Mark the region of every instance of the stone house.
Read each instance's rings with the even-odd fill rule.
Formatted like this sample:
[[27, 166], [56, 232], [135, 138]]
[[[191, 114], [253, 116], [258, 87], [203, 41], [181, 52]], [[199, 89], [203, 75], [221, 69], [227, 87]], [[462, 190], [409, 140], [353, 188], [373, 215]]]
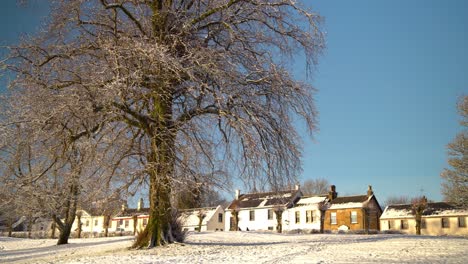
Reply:
[[374, 194], [371, 186], [368, 187], [367, 194], [363, 195], [338, 197], [335, 186], [332, 185], [329, 192], [327, 208], [325, 212], [324, 226], [324, 230], [336, 231], [340, 230], [344, 231], [351, 230], [379, 230], [379, 220], [382, 210]]

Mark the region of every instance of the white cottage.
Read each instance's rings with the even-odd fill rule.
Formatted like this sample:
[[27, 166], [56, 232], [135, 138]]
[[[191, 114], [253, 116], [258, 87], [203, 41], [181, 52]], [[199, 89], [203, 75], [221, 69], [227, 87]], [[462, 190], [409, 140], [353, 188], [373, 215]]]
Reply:
[[302, 195], [298, 185], [295, 186], [297, 187], [293, 190], [274, 192], [240, 194], [240, 190], [236, 190], [235, 199], [227, 208], [225, 212], [225, 230], [234, 230], [236, 225], [236, 213], [237, 215], [237, 223], [238, 229], [242, 231], [259, 230], [277, 230], [277, 217], [274, 211], [281, 211], [282, 221], [282, 226], [283, 230], [291, 229], [289, 228], [290, 221], [290, 213], [287, 209], [292, 208]]
[[[104, 232], [104, 216], [95, 214], [91, 211], [88, 211], [83, 209], [79, 209], [76, 213], [77, 215], [81, 215], [80, 219], [81, 221], [81, 228], [83, 233], [87, 232], [92, 233], [99, 233]], [[78, 217], [76, 217], [74, 222], [72, 226], [72, 231], [77, 231], [78, 229]]]
[[321, 220], [323, 219], [326, 207], [327, 200], [327, 196], [326, 195], [322, 196], [303, 197], [296, 203], [294, 207], [290, 208], [286, 213], [287, 222], [289, 223], [288, 229], [298, 229], [316, 231], [321, 231], [322, 224]]
[[[468, 236], [467, 217], [468, 219], [468, 209], [466, 208], [457, 207], [451, 204], [443, 202], [438, 202], [434, 203], [427, 203], [426, 209], [423, 211], [421, 225], [421, 235], [455, 235]], [[381, 231], [396, 230], [403, 233], [412, 234], [416, 234], [416, 225], [415, 216], [412, 211], [412, 204], [401, 204], [399, 205], [390, 205], [386, 207], [380, 218]]]
[[[188, 231], [223, 231], [225, 227], [225, 222], [224, 211], [223, 206], [219, 205], [216, 207], [211, 207], [191, 209], [181, 210], [181, 214], [180, 218], [184, 230]], [[200, 217], [202, 220], [201, 225], [201, 229], [199, 230], [200, 224]]]

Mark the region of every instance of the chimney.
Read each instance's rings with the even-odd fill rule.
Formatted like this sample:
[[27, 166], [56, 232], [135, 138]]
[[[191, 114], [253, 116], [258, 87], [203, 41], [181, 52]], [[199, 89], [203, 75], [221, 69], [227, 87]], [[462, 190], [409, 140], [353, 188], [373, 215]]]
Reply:
[[330, 187], [330, 191], [328, 192], [328, 196], [327, 198], [331, 201], [337, 197], [336, 187], [335, 185], [331, 185]]
[[300, 185], [298, 184], [295, 185], [295, 189], [296, 191], [300, 190]]
[[240, 190], [238, 189], [236, 189], [235, 192], [235, 198], [236, 200], [239, 199], [240, 194]]
[[140, 198], [137, 205], [137, 211], [141, 211], [141, 210], [144, 206], [143, 198]]
[[372, 188], [372, 186], [370, 185], [368, 186], [367, 195], [368, 197], [372, 196], [374, 194]]

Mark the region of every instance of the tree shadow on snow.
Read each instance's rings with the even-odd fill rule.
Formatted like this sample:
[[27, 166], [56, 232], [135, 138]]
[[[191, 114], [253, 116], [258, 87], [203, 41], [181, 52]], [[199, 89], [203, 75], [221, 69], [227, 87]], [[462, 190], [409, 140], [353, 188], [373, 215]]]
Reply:
[[[134, 239], [133, 237], [125, 237], [120, 239], [112, 240], [106, 240], [87, 243], [71, 243], [63, 245], [55, 245], [43, 247], [35, 248], [30, 248], [14, 250], [0, 250], [0, 262], [2, 263], [19, 261], [21, 260], [34, 259], [47, 256], [54, 255], [61, 252], [65, 252], [66, 250], [73, 249], [92, 247], [102, 245], [104, 244], [109, 245], [120, 242], [125, 241], [130, 241]], [[75, 252], [71, 252], [66, 255], [71, 255]]]

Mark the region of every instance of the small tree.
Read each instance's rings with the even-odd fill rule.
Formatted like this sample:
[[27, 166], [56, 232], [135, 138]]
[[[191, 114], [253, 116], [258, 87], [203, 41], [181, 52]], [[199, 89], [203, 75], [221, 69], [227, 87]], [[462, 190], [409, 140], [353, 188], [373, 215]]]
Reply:
[[416, 234], [419, 235], [421, 234], [421, 227], [422, 217], [423, 213], [427, 206], [427, 198], [424, 196], [416, 198], [415, 197], [412, 201], [412, 212], [415, 217], [416, 224], [415, 226], [416, 230]]
[[442, 193], [446, 201], [454, 203], [463, 207], [468, 207], [468, 128], [468, 96], [463, 96], [458, 103], [458, 111], [462, 118], [460, 122], [463, 128], [463, 129], [447, 147], [449, 156], [448, 163], [451, 168], [447, 168], [440, 174], [443, 179], [442, 188]]
[[282, 225], [282, 215], [285, 209], [284, 206], [279, 205], [274, 207], [274, 212], [276, 217], [277, 223], [277, 228], [276, 228], [278, 233], [282, 233], [283, 228]]
[[199, 210], [197, 214], [198, 220], [199, 218], [198, 227], [198, 232], [202, 232], [201, 231], [203, 220], [206, 216], [206, 212], [203, 210]]
[[233, 208], [231, 211], [232, 219], [233, 223], [232, 221], [232, 227], [231, 227], [233, 231], [238, 231], [239, 229], [238, 222], [239, 224], [239, 212], [238, 208]]
[[77, 230], [77, 238], [81, 238], [82, 226], [81, 218], [82, 214], [81, 210], [80, 212], [79, 210], [76, 214]]
[[133, 215], [132, 217], [133, 221], [133, 232], [134, 230], [133, 234], [134, 236], [137, 232], [138, 222], [138, 217], [137, 215]]

